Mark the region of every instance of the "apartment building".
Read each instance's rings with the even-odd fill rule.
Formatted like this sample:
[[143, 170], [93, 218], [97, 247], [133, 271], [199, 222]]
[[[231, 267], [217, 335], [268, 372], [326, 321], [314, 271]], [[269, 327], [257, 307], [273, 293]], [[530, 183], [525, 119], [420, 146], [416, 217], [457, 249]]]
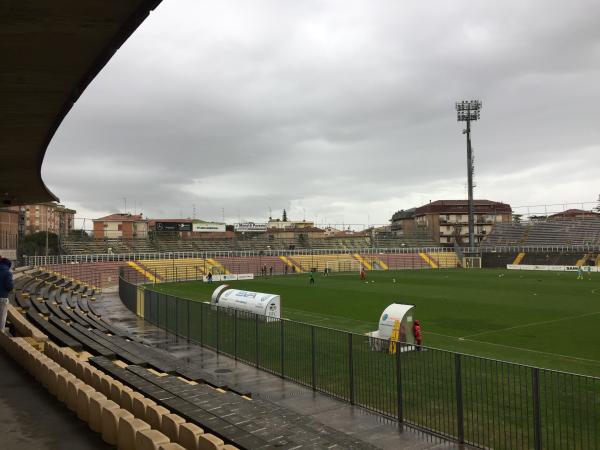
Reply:
[[[468, 244], [468, 200], [437, 200], [413, 209], [396, 212], [392, 218], [392, 230], [396, 232], [415, 230], [427, 230], [435, 242], [445, 245], [452, 245], [456, 242], [462, 244]], [[512, 210], [510, 205], [499, 202], [487, 200], [474, 200], [474, 232], [475, 242], [478, 243], [489, 234], [496, 223], [512, 221]]]

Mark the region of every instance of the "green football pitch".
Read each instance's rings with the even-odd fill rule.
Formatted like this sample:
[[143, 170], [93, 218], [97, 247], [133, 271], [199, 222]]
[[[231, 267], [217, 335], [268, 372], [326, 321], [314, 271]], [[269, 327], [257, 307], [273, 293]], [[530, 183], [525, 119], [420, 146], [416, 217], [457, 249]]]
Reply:
[[[317, 273], [315, 286], [310, 286], [308, 274], [269, 277], [245, 281], [227, 282], [231, 287], [281, 295], [283, 318], [360, 333], [375, 330], [381, 313], [389, 303], [403, 303], [416, 305], [415, 317], [421, 321], [426, 346], [564, 371], [600, 376], [600, 274], [586, 274], [583, 280], [576, 280], [576, 273], [511, 271], [490, 269], [474, 270], [416, 270], [369, 272], [367, 282], [360, 281], [357, 273], [333, 274], [327, 277]], [[194, 300], [208, 301], [212, 292], [220, 283], [210, 284], [194, 281], [153, 285], [151, 289]]]

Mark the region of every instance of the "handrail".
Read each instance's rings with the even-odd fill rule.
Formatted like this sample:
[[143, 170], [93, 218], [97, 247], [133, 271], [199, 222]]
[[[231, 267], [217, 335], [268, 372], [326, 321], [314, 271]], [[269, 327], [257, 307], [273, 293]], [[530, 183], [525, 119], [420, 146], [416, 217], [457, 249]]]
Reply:
[[[156, 259], [239, 257], [280, 256], [337, 254], [393, 254], [455, 252], [455, 247], [408, 247], [386, 248], [364, 247], [360, 248], [332, 249], [328, 248], [323, 249], [265, 250], [219, 250], [196, 252], [154, 252], [87, 254], [42, 256], [24, 256], [24, 265], [37, 266], [42, 266], [50, 264], [65, 264], [85, 262], [124, 262], [137, 260]], [[600, 252], [600, 245], [573, 245], [569, 246], [548, 244], [535, 246], [527, 245], [499, 246], [482, 246], [473, 250], [465, 247], [460, 247], [460, 252], [472, 255], [475, 253], [480, 255], [486, 253], [547, 252], [551, 253], [580, 252], [586, 253], [595, 252]]]

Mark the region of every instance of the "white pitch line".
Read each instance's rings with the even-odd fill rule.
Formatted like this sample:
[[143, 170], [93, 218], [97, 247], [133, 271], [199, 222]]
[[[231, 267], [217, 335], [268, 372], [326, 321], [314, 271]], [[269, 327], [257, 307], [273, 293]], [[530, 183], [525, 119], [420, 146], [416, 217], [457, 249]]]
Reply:
[[577, 357], [549, 352], [547, 352], [508, 345], [489, 342], [472, 339], [461, 338], [454, 336], [447, 335], [428, 331], [429, 332], [423, 332], [423, 334], [430, 334], [445, 337], [451, 338], [457, 340], [465, 341], [489, 345], [497, 346], [519, 350], [533, 353], [542, 354], [550, 356], [556, 356], [564, 358], [595, 363], [600, 365], [600, 360], [596, 360], [592, 359]]
[[501, 344], [494, 343], [469, 339], [464, 339], [471, 342], [473, 342], [486, 344], [515, 349], [535, 353], [547, 355], [552, 356], [558, 356], [564, 358], [595, 363], [600, 364], [599, 360], [577, 357], [549, 352], [546, 352], [537, 350], [529, 349]]
[[428, 331], [424, 331], [421, 333], [426, 334], [430, 334], [439, 336], [446, 337], [454, 339], [460, 339], [459, 337], [455, 336], [448, 335], [434, 332]]
[[567, 320], [571, 320], [600, 314], [600, 311], [589, 313], [573, 316], [569, 316], [558, 319], [536, 322], [509, 327], [501, 329], [494, 330], [490, 330], [460, 337], [460, 339], [468, 339], [472, 337], [502, 332], [515, 329], [531, 327], [544, 324], [554, 323]]
[[353, 323], [361, 325], [371, 325], [371, 322], [363, 321], [355, 319], [332, 315], [329, 316], [327, 315], [317, 313], [313, 313], [288, 307], [285, 311], [290, 311], [293, 315], [307, 317], [312, 320], [319, 321], [327, 321], [336, 320], [342, 323]]

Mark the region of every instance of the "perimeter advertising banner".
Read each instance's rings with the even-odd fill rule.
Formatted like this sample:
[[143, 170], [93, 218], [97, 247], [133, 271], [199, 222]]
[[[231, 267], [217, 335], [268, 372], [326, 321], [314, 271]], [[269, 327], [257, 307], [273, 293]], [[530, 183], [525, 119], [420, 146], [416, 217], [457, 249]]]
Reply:
[[[228, 281], [245, 280], [249, 280], [254, 279], [254, 275], [252, 274], [227, 274], [225, 275], [213, 275], [212, 280], [213, 282], [220, 281]], [[204, 282], [208, 282], [208, 280], [207, 276], [204, 276], [203, 279]]]
[[[508, 264], [506, 269], [513, 270], [542, 271], [565, 271], [574, 272], [579, 270], [579, 266], [570, 266], [548, 265], [518, 265]], [[600, 267], [596, 266], [581, 266], [581, 269], [585, 272], [600, 272]]]

